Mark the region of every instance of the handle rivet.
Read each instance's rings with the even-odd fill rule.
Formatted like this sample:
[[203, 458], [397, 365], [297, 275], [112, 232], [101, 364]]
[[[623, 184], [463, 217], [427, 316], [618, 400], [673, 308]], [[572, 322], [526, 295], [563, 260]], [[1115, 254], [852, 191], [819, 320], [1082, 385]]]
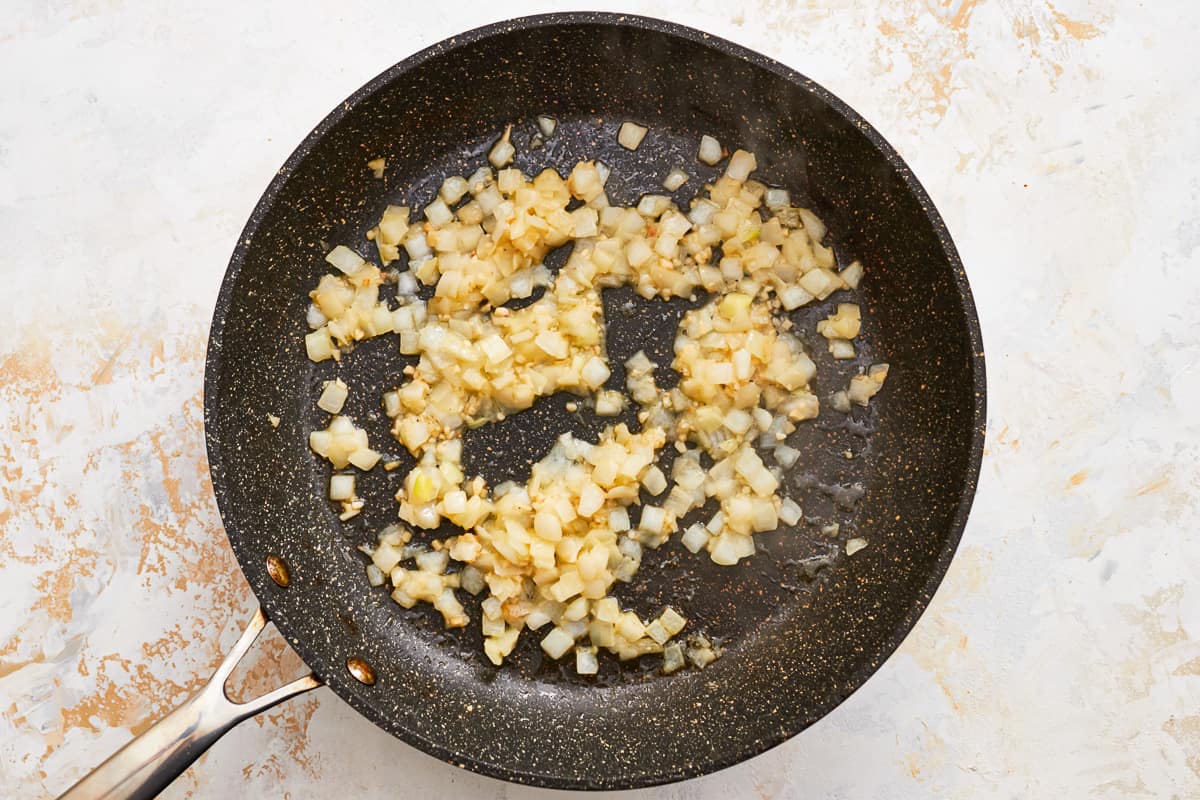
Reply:
[[355, 679], [365, 685], [374, 685], [376, 681], [376, 676], [372, 667], [359, 657], [349, 657], [346, 662], [347, 669]]
[[274, 582], [281, 587], [288, 587], [290, 584], [290, 574], [287, 566], [283, 559], [276, 555], [267, 555], [266, 561], [267, 569], [269, 575]]

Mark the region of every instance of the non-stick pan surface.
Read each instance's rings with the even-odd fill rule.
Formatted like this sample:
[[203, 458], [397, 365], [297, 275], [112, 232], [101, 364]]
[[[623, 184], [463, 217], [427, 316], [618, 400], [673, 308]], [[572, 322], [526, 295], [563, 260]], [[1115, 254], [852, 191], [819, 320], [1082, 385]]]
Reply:
[[[231, 544], [263, 608], [308, 664], [343, 698], [384, 730], [451, 763], [509, 780], [555, 787], [611, 788], [642, 786], [696, 776], [753, 756], [805, 728], [842, 701], [876, 670], [913, 626], [947, 568], [964, 525], [979, 466], [984, 425], [984, 365], [979, 329], [965, 276], [948, 234], [924, 191], [891, 147], [854, 112], [819, 86], [767, 58], [696, 31], [651, 19], [597, 14], [563, 14], [523, 19], [472, 31], [413, 56], [371, 81], [325, 119], [286, 162], [252, 214], [230, 263], [214, 316], [205, 383], [206, 430], [214, 487]], [[467, 174], [483, 162], [487, 146], [511, 121], [519, 166], [527, 174], [597, 156], [614, 168], [608, 189], [614, 202], [631, 203], [677, 165], [694, 176], [677, 195], [686, 199], [717, 172], [694, 160], [703, 133], [758, 153], [761, 179], [792, 188], [827, 219], [842, 258], [863, 259], [864, 348], [857, 363], [832, 363], [813, 328], [840, 296], [792, 315], [820, 367], [816, 389], [824, 400], [858, 367], [877, 360], [892, 364], [888, 382], [871, 407], [804, 423], [791, 442], [804, 453], [783, 487], [806, 511], [800, 526], [761, 537], [762, 551], [736, 569], [719, 568], [673, 543], [651, 553], [622, 601], [647, 614], [669, 600], [728, 647], [725, 656], [707, 668], [661, 677], [652, 658], [630, 665], [604, 659], [599, 680], [582, 680], [545, 659], [529, 634], [503, 669], [492, 668], [482, 656], [478, 625], [448, 634], [431, 608], [403, 610], [365, 580], [360, 546], [395, 518], [394, 492], [411, 462], [389, 435], [378, 397], [399, 383], [405, 362], [392, 336], [364, 342], [339, 363], [310, 364], [304, 352], [306, 294], [327, 269], [322, 256], [334, 243], [373, 253], [363, 236], [387, 203], [426, 205], [446, 174]], [[307, 432], [326, 423], [313, 403], [322, 381], [338, 375], [352, 388], [347, 410], [403, 468], [360, 477], [366, 512], [343, 524], [324, 497], [328, 471], [306, 448]], [[567, 412], [561, 395], [466, 438], [466, 466], [493, 481], [522, 478], [562, 431], [594, 437], [597, 420]], [[664, 366], [684, 302], [643, 301], [615, 290], [605, 296], [613, 365], [642, 348]], [[630, 118], [651, 128], [636, 153], [616, 146], [615, 129]], [[540, 113], [558, 118], [558, 131], [541, 150], [528, 146]], [[365, 686], [346, 669], [350, 657], [365, 660], [378, 679]], [[292, 580], [283, 588], [267, 574], [268, 556], [284, 559]], [[848, 536], [866, 537], [870, 546], [848, 559], [842, 549]], [[378, 181], [364, 165], [386, 157], [386, 175]], [[837, 537], [821, 531], [836, 520]]]

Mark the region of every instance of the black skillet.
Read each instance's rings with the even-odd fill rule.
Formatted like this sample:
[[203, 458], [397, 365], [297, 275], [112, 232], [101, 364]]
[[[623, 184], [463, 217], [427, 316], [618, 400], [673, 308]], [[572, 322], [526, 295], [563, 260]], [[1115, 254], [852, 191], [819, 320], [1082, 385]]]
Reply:
[[[452, 764], [511, 781], [560, 788], [610, 789], [645, 786], [700, 776], [760, 753], [813, 724], [864, 683], [912, 629], [949, 565], [965, 523], [979, 469], [984, 431], [985, 377], [980, 331], [966, 277], [943, 222], [909, 168], [873, 128], [828, 91], [773, 60], [695, 30], [647, 18], [578, 12], [532, 17], [484, 27], [435, 45], [378, 76], [332, 112], [287, 160], [253, 212], [233, 255], [215, 308], [205, 378], [206, 433], [214, 489], [231, 545], [266, 614], [316, 674], [244, 707], [228, 704], [220, 690], [228, 671], [266, 621], [260, 612], [228, 663], [202, 692], [75, 787], [73, 797], [152, 796], [235, 721], [322, 681], [379, 727]], [[597, 156], [613, 167], [608, 189], [614, 202], [631, 203], [677, 165], [693, 176], [676, 197], [684, 200], [718, 172], [695, 161], [697, 142], [704, 133], [759, 154], [759, 179], [790, 188], [828, 221], [840, 260], [863, 260], [864, 347], [856, 363], [831, 362], [812, 328], [841, 295], [791, 315], [819, 365], [817, 392], [824, 398], [868, 362], [890, 362], [889, 381], [870, 407], [842, 414], [828, 408], [793, 435], [802, 459], [788, 474], [783, 491], [801, 502], [806, 518], [795, 528], [759, 537], [761, 552], [737, 569], [720, 568], [672, 543], [652, 553], [621, 599], [646, 615], [669, 600], [726, 646], [725, 656], [705, 669], [661, 676], [652, 657], [624, 665], [605, 659], [599, 679], [583, 680], [544, 658], [528, 634], [506, 666], [493, 669], [482, 656], [478, 626], [447, 634], [430, 608], [405, 611], [364, 580], [364, 557], [355, 549], [396, 516], [391, 496], [410, 462], [389, 435], [378, 402], [406, 364], [390, 336], [360, 344], [341, 364], [308, 362], [303, 347], [307, 293], [327, 267], [321, 256], [335, 243], [372, 251], [362, 235], [389, 202], [423, 207], [446, 175], [472, 172], [506, 123], [512, 123], [517, 165], [528, 174]], [[337, 374], [353, 388], [347, 411], [406, 466], [359, 478], [367, 510], [343, 524], [323, 497], [328, 473], [306, 447], [307, 432], [326, 423], [313, 401], [322, 382]], [[598, 420], [567, 412], [561, 395], [467, 437], [466, 467], [492, 481], [523, 477], [562, 430], [594, 437]], [[642, 348], [664, 365], [684, 302], [636, 301], [616, 289], [605, 294], [612, 364]], [[651, 129], [636, 153], [618, 147], [614, 134], [624, 119]], [[557, 118], [558, 130], [540, 149], [530, 146], [538, 114]], [[843, 543], [854, 535], [869, 540], [867, 549], [846, 558]], [[386, 176], [376, 180], [364, 164], [384, 156]]]

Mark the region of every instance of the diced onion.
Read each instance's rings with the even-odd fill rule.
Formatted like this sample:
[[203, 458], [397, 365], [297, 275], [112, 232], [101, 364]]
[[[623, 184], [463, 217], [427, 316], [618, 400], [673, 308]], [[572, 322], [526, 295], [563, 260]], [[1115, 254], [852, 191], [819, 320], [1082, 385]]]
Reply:
[[686, 549], [693, 553], [697, 553], [706, 546], [709, 539], [709, 533], [703, 525], [696, 523], [687, 529], [681, 538], [681, 542]]
[[446, 204], [451, 206], [459, 202], [469, 191], [469, 185], [467, 180], [460, 176], [450, 176], [445, 179], [440, 187], [439, 194], [440, 199]]
[[405, 271], [399, 274], [396, 280], [396, 290], [398, 295], [410, 297], [416, 296], [419, 288], [416, 277], [410, 272]]
[[622, 147], [631, 150], [636, 150], [640, 145], [647, 132], [647, 128], [628, 121], [622, 124], [618, 133], [618, 141]]
[[340, 413], [348, 396], [348, 386], [338, 378], [334, 380], [325, 382], [323, 390], [317, 402], [318, 407], [332, 414]]
[[738, 534], [728, 533], [714, 538], [710, 546], [710, 556], [713, 562], [725, 566], [736, 564], [740, 560], [738, 544], [734, 537]]
[[609, 524], [612, 530], [616, 532], [628, 531], [631, 527], [628, 511], [622, 507], [617, 507], [609, 514]]
[[663, 672], [666, 674], [671, 674], [684, 667], [685, 664], [682, 645], [677, 644], [673, 644], [666, 647], [663, 652]]
[[820, 243], [824, 238], [826, 231], [826, 227], [823, 221], [811, 211], [807, 209], [799, 209], [798, 213], [803, 225], [811, 240], [815, 243]]
[[329, 321], [315, 304], [310, 304], [306, 316], [306, 321], [311, 328], [315, 329], [319, 329]]
[[379, 453], [368, 448], [360, 448], [350, 453], [348, 457], [348, 462], [352, 465], [365, 471], [372, 469], [382, 456]]
[[673, 636], [681, 632], [686, 625], [687, 620], [672, 608], [668, 606], [660, 615], [659, 620], [669, 636]]
[[672, 192], [676, 191], [684, 185], [689, 178], [688, 174], [679, 168], [675, 168], [670, 171], [663, 181], [663, 187]]
[[347, 275], [354, 275], [365, 266], [365, 260], [352, 250], [342, 245], [338, 245], [326, 255], [326, 261]]
[[599, 665], [596, 653], [593, 649], [586, 649], [580, 648], [576, 650], [576, 670], [579, 675], [594, 675], [598, 673]]
[[836, 313], [817, 323], [817, 332], [829, 339], [852, 339], [858, 335], [861, 328], [860, 309], [856, 304], [844, 303], [838, 303]]
[[323, 361], [333, 357], [336, 352], [327, 328], [323, 327], [305, 336], [306, 353], [309, 359], [315, 362]]
[[488, 157], [489, 162], [494, 166], [500, 168], [507, 166], [512, 160], [516, 150], [510, 141], [511, 130], [512, 126], [508, 125], [505, 129], [503, 134], [489, 152]]
[[765, 192], [764, 199], [764, 205], [770, 209], [778, 209], [787, 208], [790, 204], [790, 194], [786, 189], [774, 188], [770, 188]]
[[660, 620], [655, 620], [646, 626], [646, 635], [660, 645], [664, 645], [670, 637]]
[[720, 656], [720, 652], [714, 648], [711, 642], [702, 636], [695, 636], [690, 642], [690, 646], [684, 651], [688, 659], [695, 667], [702, 669]]
[[741, 181], [748, 179], [749, 175], [757, 168], [757, 164], [754, 154], [747, 151], [739, 149], [733, 153], [727, 166], [725, 174], [734, 180]]
[[[597, 161], [577, 162], [566, 177], [550, 169], [528, 176], [514, 166], [510, 125], [488, 151], [488, 162], [466, 177], [448, 175], [422, 212], [389, 204], [369, 234], [385, 267], [407, 253], [407, 270], [384, 272], [345, 246], [334, 247], [327, 258], [334, 268], [311, 293], [305, 348], [312, 360], [339, 359], [362, 339], [397, 333], [405, 374], [388, 385], [381, 402], [394, 436], [416, 459], [396, 490], [400, 523], [379, 534], [366, 577], [373, 586], [390, 582], [392, 600], [407, 608], [430, 603], [450, 628], [469, 622], [457, 591], [479, 594], [484, 653], [493, 665], [505, 662], [525, 629], [536, 630], [547, 658], [573, 657], [579, 675], [597, 675], [601, 648], [624, 660], [662, 653], [664, 671], [709, 664], [722, 650], [701, 634], [674, 642], [688, 621], [671, 606], [649, 619], [621, 607], [612, 592], [638, 575], [646, 551], [674, 540], [724, 566], [755, 556], [757, 535], [802, 522], [800, 505], [779, 495], [784, 471], [798, 464], [800, 451], [784, 443], [799, 423], [820, 413], [812, 386], [817, 367], [785, 312], [858, 285], [863, 268], [855, 261], [840, 272], [823, 223], [810, 210], [794, 208], [789, 192], [752, 179], [758, 160], [744, 149], [733, 153], [721, 175], [686, 204], [665, 193], [645, 195], [630, 209], [604, 192], [610, 167]], [[463, 431], [499, 421], [561, 391], [570, 393], [568, 412], [590, 405], [600, 417], [618, 417], [631, 401], [630, 420], [613, 419], [589, 441], [565, 433], [531, 469], [528, 481], [489, 485], [463, 468]], [[641, 351], [624, 363], [624, 387], [604, 388], [613, 377], [603, 289], [628, 285], [641, 298], [689, 298], [669, 358], [670, 388], [656, 381], [656, 365]], [[362, 512], [351, 467], [369, 471], [384, 457], [343, 413], [349, 390], [336, 378], [322, 388], [317, 406], [334, 415], [326, 429], [309, 432], [309, 448], [332, 465], [329, 492], [346, 520]], [[860, 333], [858, 305], [843, 302], [816, 326], [837, 355]], [[830, 400], [835, 409], [869, 401], [886, 378], [887, 365], [874, 365]], [[631, 151], [641, 145], [647, 129], [631, 122], [621, 126], [618, 142]], [[446, 523], [458, 532], [428, 544], [411, 542], [413, 528], [433, 531]], [[725, 155], [718, 141], [706, 135], [696, 156], [713, 166]], [[664, 192], [679, 192], [690, 178], [677, 166], [663, 179]], [[555, 120], [541, 116], [534, 146], [556, 131]], [[551, 273], [549, 254], [568, 245], [570, 255]], [[706, 521], [680, 525], [703, 507]], [[389, 456], [385, 470], [403, 463]]]
[[453, 215], [446, 203], [440, 197], [429, 205], [425, 207], [424, 212], [426, 218], [432, 225], [440, 227], [449, 224], [453, 219]]
[[671, 199], [665, 195], [647, 194], [642, 197], [637, 207], [637, 211], [645, 217], [656, 218], [662, 215], [672, 204]]
[[329, 495], [331, 500], [338, 501], [349, 500], [354, 497], [355, 491], [355, 478], [353, 474], [335, 474], [330, 478]]
[[478, 569], [469, 565], [462, 570], [460, 580], [461, 588], [474, 595], [481, 593], [487, 586], [482, 573]]
[[658, 507], [647, 505], [642, 507], [642, 514], [639, 524], [639, 530], [653, 534], [657, 534], [662, 532], [666, 524], [666, 514], [664, 510]]
[[798, 460], [800, 456], [800, 451], [788, 446], [784, 444], [780, 444], [774, 448], [773, 454], [777, 462], [785, 469], [790, 469]]
[[660, 495], [666, 489], [667, 485], [666, 477], [657, 466], [651, 466], [646, 472], [642, 479], [642, 484], [651, 495], [656, 496]]
[[610, 374], [610, 370], [604, 360], [598, 357], [592, 357], [585, 363], [581, 372], [581, 377], [585, 385], [591, 388], [598, 388], [606, 382]]
[[850, 359], [854, 358], [856, 354], [853, 343], [847, 339], [832, 338], [828, 340], [828, 350], [835, 359]]
[[602, 490], [593, 483], [588, 482], [580, 492], [577, 507], [577, 512], [579, 516], [585, 518], [590, 517], [600, 509], [604, 501], [604, 495]]
[[791, 311], [813, 300], [814, 296], [801, 286], [790, 286], [779, 294], [781, 303], [785, 310]]
[[561, 628], [556, 626], [541, 642], [541, 646], [544, 652], [553, 659], [559, 659], [569, 651], [574, 645], [574, 638]]
[[857, 289], [860, 281], [863, 275], [863, 265], [858, 261], [854, 261], [838, 274], [839, 276], [846, 285], [851, 289]]
[[823, 299], [838, 287], [839, 283], [833, 274], [823, 269], [815, 269], [804, 274], [799, 280], [800, 287], [818, 299]]
[[707, 135], [703, 135], [701, 139], [697, 156], [698, 160], [709, 165], [715, 165], [722, 157], [722, 149], [718, 140], [711, 136]]
[[871, 398], [880, 391], [888, 372], [888, 364], [878, 364], [870, 367], [867, 374], [854, 376], [850, 381], [847, 391], [848, 400], [865, 407]]
[[598, 416], [615, 416], [621, 413], [625, 406], [625, 400], [624, 396], [621, 392], [613, 390], [606, 390], [598, 393], [595, 405], [595, 410]]

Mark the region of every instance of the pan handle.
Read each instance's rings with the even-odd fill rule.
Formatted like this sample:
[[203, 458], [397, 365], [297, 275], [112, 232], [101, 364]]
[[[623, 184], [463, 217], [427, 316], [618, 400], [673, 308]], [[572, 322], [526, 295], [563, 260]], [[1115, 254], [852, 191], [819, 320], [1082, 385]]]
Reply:
[[310, 674], [245, 703], [236, 703], [230, 700], [225, 687], [226, 681], [269, 621], [260, 607], [255, 612], [241, 637], [203, 688], [184, 703], [129, 743], [64, 793], [58, 800], [147, 800], [154, 797], [183, 772], [220, 737], [236, 724], [291, 697], [323, 685], [321, 680]]

